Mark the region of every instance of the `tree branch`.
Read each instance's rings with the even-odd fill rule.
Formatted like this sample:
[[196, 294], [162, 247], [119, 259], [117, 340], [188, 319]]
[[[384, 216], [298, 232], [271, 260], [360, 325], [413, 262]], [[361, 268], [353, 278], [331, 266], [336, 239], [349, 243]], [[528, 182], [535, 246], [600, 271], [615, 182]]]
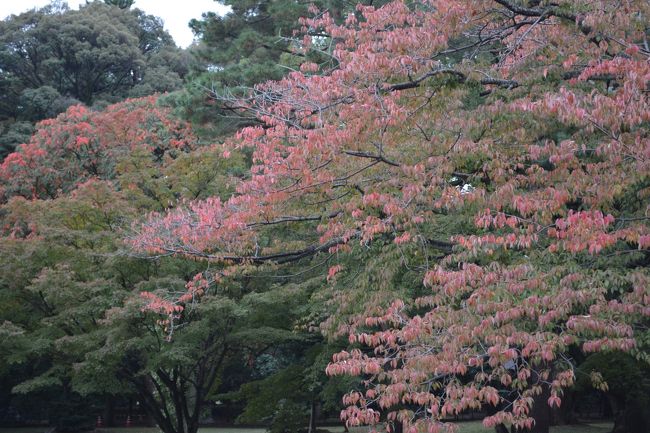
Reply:
[[399, 167], [401, 165], [388, 159], [380, 155], [375, 155], [368, 152], [356, 151], [349, 150], [345, 150], [342, 152], [348, 155], [357, 157], [373, 159], [377, 161], [383, 162], [387, 164], [395, 167]]
[[[322, 252], [327, 252], [330, 248], [347, 243], [352, 239], [358, 238], [363, 234], [359, 229], [352, 234], [353, 235], [336, 237], [322, 244], [315, 244], [298, 250], [265, 255], [222, 255], [205, 253], [195, 250], [190, 251], [168, 247], [158, 247], [170, 255], [183, 254], [203, 259], [225, 262], [230, 262], [236, 264], [248, 263], [258, 265], [266, 263], [284, 264], [295, 262], [304, 258], [310, 257]], [[452, 252], [454, 244], [449, 242], [432, 239], [426, 240], [427, 245], [443, 251], [448, 254]]]
[[433, 70], [413, 80], [406, 82], [391, 85], [386, 91], [394, 91], [410, 89], [419, 87], [422, 82], [427, 79], [439, 75], [444, 74], [448, 74], [456, 76], [460, 80], [458, 81], [464, 82], [466, 78], [464, 74], [453, 69], [447, 68]]
[[555, 16], [572, 22], [577, 25], [580, 30], [583, 34], [587, 35], [592, 32], [592, 28], [583, 24], [583, 20], [579, 19], [578, 15], [563, 10], [556, 6], [551, 6], [544, 8], [529, 8], [520, 5], [511, 0], [493, 0], [497, 3], [505, 7], [505, 8], [518, 15], [533, 17]]
[[[419, 87], [422, 82], [427, 79], [442, 74], [449, 74], [455, 76], [461, 83], [467, 81], [467, 75], [453, 69], [444, 68], [442, 69], [437, 69], [429, 72], [413, 80], [406, 82], [391, 85], [387, 90], [390, 91], [404, 90]], [[514, 80], [499, 79], [490, 77], [479, 80], [480, 85], [495, 85], [509, 89], [515, 88], [519, 86], [518, 82]]]
[[215, 259], [237, 263], [246, 263], [261, 264], [267, 262], [272, 262], [277, 264], [290, 263], [314, 255], [318, 253], [327, 251], [332, 247], [346, 243], [352, 238], [360, 236], [361, 232], [357, 231], [350, 237], [344, 237], [342, 236], [334, 238], [322, 244], [314, 245], [298, 250], [289, 252], [279, 253], [262, 256], [222, 256], [205, 254], [204, 258]]
[[331, 219], [336, 217], [342, 213], [342, 211], [336, 211], [325, 215], [298, 216], [284, 216], [277, 218], [273, 220], [256, 222], [247, 225], [247, 228], [253, 228], [258, 226], [262, 226], [279, 224], [291, 222], [319, 221], [325, 219]]

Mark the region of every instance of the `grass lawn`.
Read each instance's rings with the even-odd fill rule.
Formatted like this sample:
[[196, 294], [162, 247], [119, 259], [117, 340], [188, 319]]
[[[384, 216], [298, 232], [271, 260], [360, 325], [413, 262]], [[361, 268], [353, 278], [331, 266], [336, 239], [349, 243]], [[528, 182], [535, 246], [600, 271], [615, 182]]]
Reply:
[[[614, 423], [606, 422], [599, 422], [597, 423], [593, 423], [565, 426], [550, 427], [550, 433], [607, 433], [611, 432]], [[494, 428], [485, 428], [480, 421], [466, 421], [464, 422], [458, 422], [457, 424], [459, 428], [458, 433], [494, 433]], [[351, 429], [351, 433], [365, 433], [369, 430], [360, 428], [358, 429]], [[343, 431], [343, 429], [328, 428], [334, 433], [339, 433]], [[218, 433], [216, 432], [209, 432], [212, 433]]]
[[[550, 427], [550, 433], [610, 433], [614, 424], [605, 422], [606, 423], [594, 423], [575, 425]], [[458, 423], [459, 427], [459, 433], [494, 433], [494, 429], [487, 429], [482, 426], [481, 422], [475, 421], [467, 422]]]
[[[550, 433], [607, 433], [611, 431], [613, 424], [606, 422], [599, 422], [576, 425], [551, 427]], [[264, 428], [240, 428], [233, 427], [229, 428], [201, 428], [198, 433], [265, 433]], [[458, 422], [459, 433], [493, 433], [495, 429], [487, 429], [482, 426], [481, 422], [477, 421], [470, 421], [468, 422]], [[104, 428], [98, 431], [98, 433], [159, 433], [158, 428], [154, 428], [132, 427], [134, 428]], [[0, 433], [46, 433], [51, 429], [44, 427], [31, 427], [27, 428], [0, 428]], [[366, 433], [370, 430], [366, 428], [352, 428], [349, 433]], [[326, 427], [332, 433], [343, 433], [343, 427]]]

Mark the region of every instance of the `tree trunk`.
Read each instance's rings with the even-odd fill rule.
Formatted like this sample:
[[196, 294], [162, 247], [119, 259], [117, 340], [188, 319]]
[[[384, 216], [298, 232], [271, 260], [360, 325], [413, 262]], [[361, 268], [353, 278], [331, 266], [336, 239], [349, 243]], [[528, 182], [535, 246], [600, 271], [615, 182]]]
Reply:
[[106, 401], [104, 411], [104, 423], [106, 427], [115, 427], [114, 418], [114, 397], [110, 395], [106, 397]]
[[614, 425], [612, 433], [627, 433], [624, 412], [621, 406], [624, 406], [618, 402], [617, 399], [612, 396], [608, 396], [609, 404], [614, 417]]
[[[490, 416], [494, 415], [500, 410], [502, 410], [502, 404], [500, 404], [496, 407], [491, 404], [488, 404], [484, 406], [484, 407], [488, 416]], [[495, 427], [495, 433], [509, 433], [509, 431], [507, 427], [503, 424], [497, 424]]]
[[187, 427], [187, 431], [184, 433], [197, 433], [198, 431], [199, 426], [198, 422], [190, 422]]
[[548, 399], [550, 396], [550, 389], [548, 385], [542, 383], [542, 390], [541, 394], [534, 397], [533, 406], [530, 411], [529, 416], [535, 420], [534, 426], [530, 429], [515, 429], [513, 426], [512, 433], [549, 433], [552, 416], [551, 409], [548, 404]]
[[401, 421], [397, 419], [394, 422], [394, 429], [393, 433], [404, 433], [404, 423]]
[[316, 400], [312, 399], [311, 403], [310, 412], [310, 416], [308, 433], [316, 433], [316, 429], [317, 409], [317, 404]]
[[549, 433], [549, 430], [552, 416], [551, 409], [548, 404], [548, 399], [550, 396], [550, 388], [546, 385], [542, 385], [543, 392], [534, 398], [534, 404], [529, 415], [536, 420], [533, 427], [529, 432], [532, 433]]
[[624, 397], [609, 396], [610, 405], [614, 414], [614, 425], [612, 433], [647, 433], [650, 429], [650, 417], [648, 414], [647, 401], [644, 395], [636, 395], [633, 393]]
[[563, 425], [576, 424], [578, 421], [578, 416], [576, 412], [576, 394], [574, 390], [570, 389], [565, 389], [562, 399], [562, 403], [560, 407], [551, 408], [552, 420], [552, 425]]

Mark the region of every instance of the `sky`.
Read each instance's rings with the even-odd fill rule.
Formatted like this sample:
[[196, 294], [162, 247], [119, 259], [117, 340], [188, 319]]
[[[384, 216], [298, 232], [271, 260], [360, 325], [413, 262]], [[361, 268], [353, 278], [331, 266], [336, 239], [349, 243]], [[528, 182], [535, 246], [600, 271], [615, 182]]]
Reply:
[[[136, 0], [133, 6], [143, 10], [147, 13], [162, 18], [166, 29], [173, 37], [177, 45], [186, 48], [193, 40], [193, 34], [187, 24], [193, 18], [200, 18], [202, 13], [210, 11], [222, 14], [226, 12], [228, 8], [212, 0]], [[12, 14], [18, 14], [36, 7], [41, 7], [50, 3], [50, 0], [0, 0], [0, 18], [4, 19]], [[87, 0], [66, 0], [71, 8], [77, 9], [80, 4], [85, 4]]]

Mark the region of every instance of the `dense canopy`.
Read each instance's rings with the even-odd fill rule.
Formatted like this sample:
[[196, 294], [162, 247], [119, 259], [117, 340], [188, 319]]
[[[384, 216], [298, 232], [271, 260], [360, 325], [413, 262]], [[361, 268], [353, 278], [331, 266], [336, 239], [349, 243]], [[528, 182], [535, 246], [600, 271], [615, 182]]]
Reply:
[[83, 6], [78, 10], [68, 9], [65, 4], [58, 3], [9, 17], [0, 22], [0, 122], [2, 127], [0, 141], [0, 159], [20, 141], [11, 137], [32, 122], [54, 117], [70, 106], [81, 102], [88, 106], [103, 107], [131, 96], [145, 96], [157, 92], [171, 91], [180, 88], [189, 63], [188, 58], [174, 43], [170, 35], [165, 31], [161, 20], [138, 9], [123, 9], [96, 1]]
[[[368, 390], [348, 395], [347, 423], [379, 423], [381, 411], [415, 429], [422, 424], [437, 432], [446, 417], [485, 405], [499, 406], [497, 412], [484, 420], [486, 425], [510, 424], [529, 429], [544, 408], [559, 406], [563, 390], [574, 382], [573, 350], [642, 352], [648, 322], [648, 166], [650, 110], [648, 96], [647, 2], [569, 2], [560, 5], [499, 0], [491, 2], [456, 1], [408, 3], [396, 0], [381, 7], [361, 6], [340, 25], [325, 11], [313, 10], [316, 18], [304, 20], [302, 50], [327, 49], [331, 59], [322, 64], [306, 63], [282, 80], [260, 85], [239, 105], [246, 115], [255, 115], [262, 125], [245, 128], [225, 144], [228, 149], [252, 148], [253, 160], [250, 176], [229, 200], [209, 199], [166, 214], [151, 216], [132, 242], [135, 247], [155, 253], [188, 255], [223, 264], [229, 273], [241, 263], [293, 262], [317, 253], [332, 253], [335, 261], [357, 260], [353, 266], [333, 265], [328, 273], [331, 281], [365, 266], [358, 251], [379, 242], [381, 252], [398, 247], [401, 267], [421, 274], [419, 297], [403, 299], [397, 294], [355, 294], [353, 287], [340, 287], [341, 310], [325, 323], [333, 333], [347, 333], [358, 348], [339, 354], [328, 368], [330, 374], [365, 375]], [[270, 226], [306, 221], [303, 242], [287, 244]], [[170, 311], [177, 309], [192, 292], [169, 304]], [[364, 308], [343, 311], [354, 302], [364, 302]]]
[[[383, 3], [294, 5], [283, 2], [230, 2], [233, 12], [224, 18], [209, 14], [191, 24], [202, 40], [196, 54], [208, 73], [187, 84], [186, 93], [129, 100], [95, 111], [79, 104], [37, 125], [35, 134], [0, 164], [0, 215], [4, 255], [0, 294], [9, 306], [28, 300], [29, 311], [1, 308], [0, 347], [12, 352], [7, 370], [32, 360], [34, 377], [11, 386], [20, 394], [58, 387], [77, 395], [136, 397], [165, 433], [197, 433], [201, 412], [213, 401], [225, 402], [241, 422], [265, 421], [274, 433], [314, 430], [319, 406], [339, 411], [347, 426], [368, 425], [412, 433], [454, 431], [453, 417], [470, 413], [498, 432], [547, 432], [552, 421], [571, 412], [572, 396], [594, 388], [610, 399], [617, 433], [643, 432], [650, 428], [648, 383], [641, 381], [650, 366], [650, 27], [650, 4], [646, 1], [398, 0]], [[177, 119], [165, 102], [190, 104], [185, 113], [213, 111], [227, 118], [202, 117], [198, 126]], [[130, 14], [127, 1], [111, 7], [95, 2], [81, 9]], [[161, 40], [139, 38], [143, 52]], [[612, 372], [611, 363], [618, 363], [625, 372]]]

